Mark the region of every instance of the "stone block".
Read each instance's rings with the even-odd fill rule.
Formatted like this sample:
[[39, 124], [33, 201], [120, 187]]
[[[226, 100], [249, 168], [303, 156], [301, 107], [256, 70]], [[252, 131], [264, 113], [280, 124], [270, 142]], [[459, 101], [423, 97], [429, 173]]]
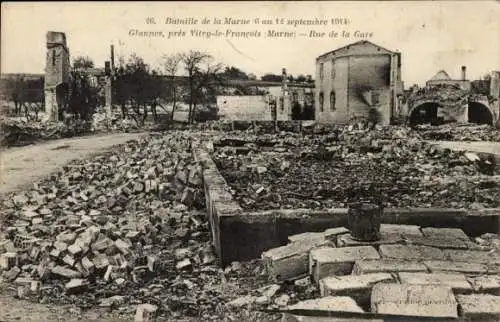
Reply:
[[419, 237], [423, 236], [419, 226], [413, 225], [407, 225], [385, 224], [381, 224], [380, 231], [381, 237], [385, 237], [387, 239], [394, 239], [398, 237], [400, 238], [413, 237]]
[[110, 264], [109, 260], [106, 255], [101, 254], [96, 256], [95, 256], [91, 263], [93, 263], [95, 268], [99, 270], [100, 269], [108, 268], [106, 267]]
[[424, 246], [408, 245], [381, 245], [379, 248], [380, 255], [384, 258], [389, 258], [407, 260], [441, 260], [444, 256], [443, 252], [439, 249], [431, 247]]
[[483, 276], [469, 277], [467, 279], [472, 286], [475, 292], [488, 293], [494, 294], [496, 295], [500, 295], [500, 275], [481, 275]]
[[91, 245], [91, 249], [94, 250], [101, 252], [106, 250], [106, 249], [112, 245], [113, 245], [113, 241], [110, 239], [106, 237], [96, 241]]
[[61, 266], [56, 266], [51, 269], [51, 273], [65, 278], [76, 278], [81, 277], [81, 273], [77, 271]]
[[131, 247], [131, 245], [121, 239], [117, 239], [114, 243], [115, 245], [122, 254], [127, 255], [131, 253], [130, 249]]
[[293, 305], [288, 306], [285, 310], [295, 310], [306, 311], [313, 314], [317, 312], [321, 313], [326, 312], [334, 313], [335, 312], [349, 312], [364, 313], [363, 309], [359, 306], [353, 298], [346, 296], [328, 296], [317, 299], [305, 300], [297, 303]]
[[462, 240], [467, 241], [471, 240], [470, 239], [464, 232], [462, 229], [454, 228], [439, 228], [427, 227], [422, 229], [422, 232], [425, 237], [440, 238], [444, 238], [451, 237]]
[[88, 280], [75, 278], [73, 279], [72, 279], [67, 283], [65, 285], [66, 291], [69, 293], [77, 293], [83, 291], [89, 284]]
[[459, 306], [460, 315], [465, 318], [477, 321], [479, 320], [498, 321], [500, 320], [500, 296], [498, 296], [487, 294], [473, 294], [471, 295], [457, 295], [457, 299]]
[[21, 269], [19, 267], [15, 266], [10, 269], [3, 272], [2, 277], [5, 280], [10, 282], [11, 281], [15, 280], [20, 273], [21, 273]]
[[443, 259], [447, 260], [464, 262], [485, 264], [489, 264], [500, 265], [500, 254], [492, 252], [481, 251], [469, 250], [462, 250], [446, 249], [442, 251], [443, 253]]
[[385, 244], [395, 244], [403, 240], [396, 235], [390, 236], [381, 236], [380, 240], [370, 242], [362, 241], [355, 239], [349, 234], [345, 234], [337, 236], [337, 243], [338, 247], [344, 247], [367, 246], [373, 246]]
[[359, 260], [355, 262], [353, 269], [352, 274], [357, 275], [373, 273], [384, 273], [407, 272], [427, 272], [427, 267], [423, 264], [417, 261], [411, 260], [382, 259], [367, 259], [365, 260]]
[[329, 246], [332, 248], [332, 243], [324, 239], [305, 239], [299, 242], [295, 242], [284, 246], [271, 249], [263, 253], [262, 257], [266, 265], [269, 276], [276, 281], [281, 281], [303, 277], [309, 273], [309, 252], [316, 247]]
[[151, 304], [141, 304], [137, 307], [134, 321], [137, 322], [146, 322], [155, 321], [158, 309], [159, 308], [155, 305]]
[[472, 291], [472, 287], [463, 274], [453, 273], [414, 273], [402, 272], [398, 274], [400, 282], [404, 284], [410, 284], [433, 285], [442, 285], [450, 287], [457, 292], [467, 292]]
[[18, 265], [17, 253], [13, 252], [8, 252], [0, 255], [0, 268], [1, 268], [5, 270], [11, 269], [10, 268]]
[[429, 271], [433, 273], [444, 272], [460, 273], [467, 274], [484, 274], [488, 272], [488, 267], [485, 265], [477, 263], [473, 263], [453, 261], [448, 261], [436, 260], [434, 261], [424, 261], [423, 263], [429, 270]]
[[425, 246], [443, 249], [463, 249], [465, 250], [469, 248], [469, 243], [461, 239], [452, 236], [446, 237], [429, 237], [423, 236], [425, 237], [409, 237], [407, 241], [413, 245]]
[[338, 276], [331, 276], [320, 280], [319, 284], [321, 296], [350, 296], [360, 303], [366, 302], [370, 297], [372, 286], [380, 282], [393, 282], [394, 280], [393, 275], [386, 273], [374, 273], [372, 274]]
[[321, 279], [328, 276], [337, 275], [346, 275], [350, 274], [355, 262], [362, 259], [377, 259], [381, 257], [373, 246], [360, 246], [358, 247], [325, 248], [314, 249], [310, 251], [309, 258], [309, 271], [316, 283]]
[[68, 265], [72, 267], [73, 266], [74, 266], [76, 261], [75, 260], [73, 257], [68, 254], [67, 254], [63, 257], [62, 261]]
[[415, 317], [454, 318], [458, 318], [457, 304], [451, 288], [446, 286], [438, 285], [416, 285], [388, 283], [381, 283], [374, 285], [371, 295], [371, 312], [386, 315], [393, 315]]
[[80, 254], [82, 252], [82, 248], [78, 245], [76, 243], [71, 245], [67, 248], [68, 252], [74, 256]]
[[337, 227], [335, 228], [331, 228], [326, 230], [322, 232], [308, 232], [289, 236], [288, 239], [289, 242], [294, 242], [309, 239], [323, 238], [324, 239], [335, 240], [335, 236], [349, 233], [348, 229], [344, 227]]

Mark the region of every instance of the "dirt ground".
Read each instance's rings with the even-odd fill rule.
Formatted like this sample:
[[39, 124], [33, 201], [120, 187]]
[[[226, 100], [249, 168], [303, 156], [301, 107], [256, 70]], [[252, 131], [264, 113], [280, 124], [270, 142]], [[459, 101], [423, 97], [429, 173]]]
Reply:
[[0, 197], [4, 194], [21, 189], [46, 176], [72, 160], [86, 157], [104, 150], [114, 145], [125, 143], [126, 141], [139, 138], [143, 134], [137, 133], [120, 133], [107, 135], [76, 138], [56, 140], [39, 144], [16, 148], [12, 148], [1, 151], [0, 176], [1, 183], [0, 188]]
[[473, 142], [451, 141], [429, 141], [432, 143], [439, 144], [440, 146], [454, 150], [462, 150], [466, 151], [475, 152], [492, 153], [500, 156], [500, 142]]

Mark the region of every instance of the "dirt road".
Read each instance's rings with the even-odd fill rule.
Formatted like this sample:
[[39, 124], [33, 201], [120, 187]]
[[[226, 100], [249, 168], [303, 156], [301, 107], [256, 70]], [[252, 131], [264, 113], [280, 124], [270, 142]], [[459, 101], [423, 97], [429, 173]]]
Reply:
[[0, 197], [4, 194], [27, 187], [35, 181], [44, 177], [53, 172], [70, 161], [76, 159], [80, 159], [107, 149], [114, 145], [125, 143], [126, 141], [136, 139], [145, 134], [138, 133], [121, 133], [106, 135], [56, 140], [35, 145], [8, 149], [1, 151], [0, 176], [1, 181], [0, 190]]

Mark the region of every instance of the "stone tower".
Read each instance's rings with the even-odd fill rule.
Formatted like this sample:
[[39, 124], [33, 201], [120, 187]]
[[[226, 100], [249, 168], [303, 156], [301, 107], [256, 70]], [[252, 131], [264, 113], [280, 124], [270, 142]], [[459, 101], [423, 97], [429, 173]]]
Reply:
[[49, 31], [46, 35], [46, 46], [47, 50], [46, 57], [45, 80], [44, 88], [45, 96], [45, 109], [49, 120], [58, 122], [60, 113], [67, 104], [69, 87], [70, 61], [69, 52], [66, 41], [65, 33]]

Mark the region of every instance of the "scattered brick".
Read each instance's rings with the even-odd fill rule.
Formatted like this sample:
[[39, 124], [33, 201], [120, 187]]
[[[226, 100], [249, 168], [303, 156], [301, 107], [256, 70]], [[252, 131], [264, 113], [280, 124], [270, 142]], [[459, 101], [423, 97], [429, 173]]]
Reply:
[[154, 321], [156, 318], [158, 312], [158, 306], [151, 304], [140, 304], [137, 308], [134, 321], [137, 322], [147, 322]]
[[81, 273], [77, 271], [63, 267], [64, 266], [56, 266], [51, 269], [51, 273], [65, 278], [76, 278], [81, 277]]
[[72, 279], [67, 283], [66, 282], [65, 287], [68, 293], [75, 293], [80, 292], [85, 290], [89, 284], [90, 283], [86, 280], [82, 279]]
[[309, 258], [310, 266], [310, 273], [313, 277], [313, 280], [317, 283], [324, 277], [335, 275], [346, 275], [350, 274], [354, 265], [355, 261], [363, 259], [378, 259], [380, 257], [376, 249], [371, 246], [361, 246], [357, 247], [327, 248], [311, 249]]
[[0, 255], [0, 268], [7, 270], [14, 266], [18, 266], [18, 262], [17, 253], [13, 252], [8, 252]]
[[3, 279], [7, 281], [11, 281], [15, 280], [20, 273], [21, 273], [21, 269], [19, 267], [15, 266], [16, 267], [13, 267], [9, 270], [3, 272], [2, 277]]
[[333, 246], [331, 242], [321, 238], [319, 239], [305, 239], [301, 241], [292, 243], [287, 245], [269, 250], [263, 253], [262, 257], [266, 265], [269, 276], [275, 281], [281, 281], [291, 279], [301, 278], [309, 273], [309, 252], [316, 247]]
[[371, 297], [371, 311], [378, 314], [420, 317], [449, 318], [458, 318], [457, 303], [450, 287], [438, 285], [417, 285], [386, 283], [380, 283], [373, 286]]

